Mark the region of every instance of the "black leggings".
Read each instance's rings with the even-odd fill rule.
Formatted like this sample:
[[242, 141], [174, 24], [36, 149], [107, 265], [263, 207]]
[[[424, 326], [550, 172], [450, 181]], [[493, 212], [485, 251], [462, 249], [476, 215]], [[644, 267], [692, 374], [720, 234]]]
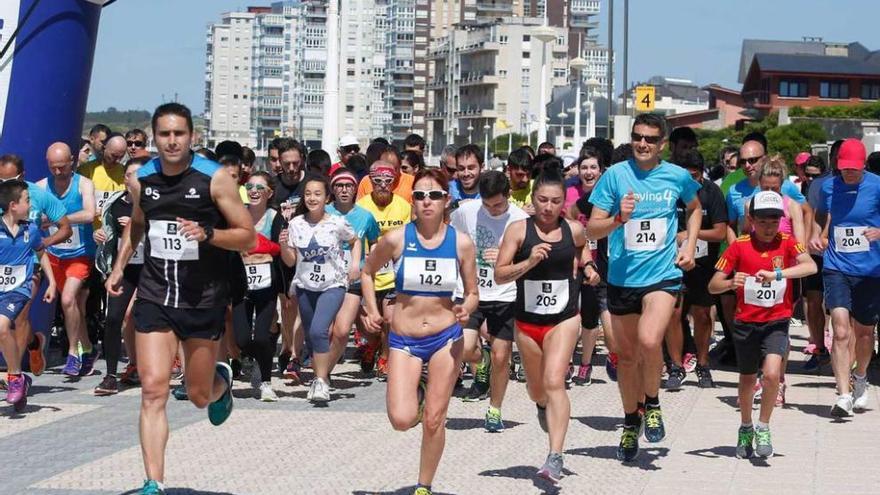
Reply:
[[116, 375], [122, 347], [122, 328], [125, 315], [138, 283], [142, 265], [129, 265], [125, 270], [122, 281], [122, 294], [117, 297], [108, 297], [106, 306], [107, 310], [103, 343], [103, 349], [108, 375]]
[[249, 291], [243, 301], [233, 307], [233, 326], [236, 343], [242, 353], [255, 359], [259, 365], [262, 382], [269, 382], [271, 377], [272, 363], [279, 334], [272, 332], [276, 318], [277, 292], [269, 288], [257, 291]]

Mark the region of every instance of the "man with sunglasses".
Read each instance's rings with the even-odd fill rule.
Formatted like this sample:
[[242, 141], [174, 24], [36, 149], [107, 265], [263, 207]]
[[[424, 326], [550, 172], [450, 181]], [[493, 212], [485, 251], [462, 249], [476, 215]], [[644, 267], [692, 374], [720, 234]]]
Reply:
[[[371, 165], [369, 176], [364, 179], [371, 181], [371, 192], [358, 200], [356, 204], [371, 213], [379, 225], [380, 236], [411, 221], [411, 206], [410, 202], [393, 193], [392, 188], [395, 179], [400, 172], [387, 161], [378, 160]], [[390, 322], [396, 297], [394, 289], [395, 275], [393, 264], [389, 261], [376, 272], [374, 279], [376, 298], [386, 322]], [[387, 372], [387, 347], [388, 327], [384, 324], [381, 334], [381, 341], [379, 335], [367, 335], [369, 342], [362, 358], [362, 370], [372, 369], [372, 360], [381, 343], [381, 356], [378, 361], [377, 378], [384, 381]]]
[[[412, 190], [415, 176], [401, 172], [401, 166], [402, 158], [399, 149], [389, 146], [379, 155], [379, 160], [384, 162], [392, 167], [394, 171], [394, 179], [390, 189], [395, 195], [399, 196], [408, 203], [412, 203]], [[373, 191], [373, 183], [369, 177], [364, 177], [358, 186], [357, 195], [358, 201]]]
[[[72, 230], [70, 223], [66, 216], [66, 209], [61, 202], [46, 191], [30, 181], [26, 181], [31, 205], [29, 215], [29, 220], [38, 224], [44, 216], [49, 224], [56, 226], [57, 231], [43, 239], [43, 248], [55, 245], [64, 241], [71, 236]], [[31, 372], [37, 376], [41, 375], [46, 365], [45, 353], [47, 340], [43, 334], [33, 334], [29, 318], [31, 302], [29, 301], [15, 320], [15, 338], [20, 349], [27, 348], [28, 352], [28, 360]], [[20, 180], [24, 179], [24, 163], [20, 157], [10, 154], [0, 156], [0, 183], [9, 181]], [[41, 270], [35, 269], [33, 277], [33, 287], [31, 297], [31, 301], [36, 297], [41, 281]]]
[[339, 162], [334, 163], [331, 167], [328, 175], [331, 176], [340, 168], [347, 166], [350, 158], [360, 153], [360, 146], [356, 137], [352, 135], [345, 135], [340, 140], [337, 152], [339, 156]]
[[134, 158], [150, 158], [150, 153], [146, 150], [147, 140], [147, 135], [143, 130], [135, 128], [130, 130], [125, 133], [125, 137], [129, 159]]
[[[645, 438], [653, 444], [664, 439], [665, 431], [659, 399], [662, 362], [661, 344], [682, 285], [682, 272], [693, 268], [697, 240], [702, 220], [702, 210], [697, 194], [700, 187], [685, 170], [660, 159], [660, 154], [665, 147], [666, 121], [661, 115], [641, 114], [635, 118], [631, 134], [633, 158], [610, 167], [602, 176], [588, 200], [594, 205], [587, 228], [588, 238], [596, 240], [609, 236], [608, 302], [618, 355], [618, 380], [624, 411], [624, 426], [617, 454], [619, 460], [630, 463], [639, 453], [638, 441], [643, 421]], [[679, 199], [686, 205], [687, 233], [679, 250], [676, 241], [678, 218], [675, 205]]]

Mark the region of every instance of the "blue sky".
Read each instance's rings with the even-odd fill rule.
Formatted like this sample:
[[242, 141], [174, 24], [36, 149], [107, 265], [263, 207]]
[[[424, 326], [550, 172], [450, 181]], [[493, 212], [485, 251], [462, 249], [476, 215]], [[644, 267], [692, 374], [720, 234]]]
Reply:
[[[737, 88], [737, 74], [742, 38], [797, 40], [804, 36], [817, 36], [829, 41], [859, 41], [870, 49], [880, 49], [880, 32], [876, 24], [876, 2], [872, 0], [673, 0], [664, 1], [630, 0], [629, 81], [645, 80], [654, 75], [689, 78], [702, 85], [713, 82]], [[176, 95], [199, 114], [204, 108], [204, 76], [205, 34], [207, 24], [218, 20], [221, 12], [242, 9], [250, 5], [268, 5], [272, 1], [212, 0], [119, 0], [104, 10], [100, 24], [88, 109], [101, 110], [113, 105], [119, 109], [150, 109]], [[623, 0], [615, 0], [615, 49], [622, 64], [622, 26]], [[600, 44], [606, 42], [607, 0], [603, 0], [598, 32]], [[619, 68], [614, 71], [620, 85], [622, 75]]]

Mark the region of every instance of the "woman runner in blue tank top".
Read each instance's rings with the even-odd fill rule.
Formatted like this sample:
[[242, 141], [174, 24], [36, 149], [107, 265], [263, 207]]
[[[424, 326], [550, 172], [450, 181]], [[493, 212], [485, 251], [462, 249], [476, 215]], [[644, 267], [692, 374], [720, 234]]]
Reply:
[[[373, 276], [388, 261], [394, 261], [397, 302], [392, 319], [389, 341], [388, 382], [386, 405], [390, 422], [396, 430], [405, 431], [422, 421], [422, 443], [418, 484], [415, 493], [419, 495], [431, 494], [430, 487], [439, 463], [445, 441], [445, 424], [448, 404], [458, 376], [462, 358], [462, 327], [478, 305], [475, 248], [469, 237], [444, 223], [444, 212], [449, 203], [448, 180], [439, 170], [424, 170], [416, 176], [413, 188], [413, 210], [416, 220], [406, 226], [389, 232], [380, 238], [363, 267], [361, 281], [367, 315], [364, 322], [368, 330], [377, 332], [382, 328], [383, 320], [376, 298]], [[459, 305], [453, 303], [452, 296], [460, 277], [464, 288], [463, 302]], [[423, 363], [428, 367], [427, 383], [421, 379]]]
[[537, 474], [555, 483], [561, 478], [563, 463], [562, 452], [570, 415], [570, 402], [565, 389], [565, 376], [579, 333], [578, 299], [582, 272], [592, 286], [599, 282], [599, 276], [594, 266], [583, 226], [578, 221], [561, 218], [565, 194], [563, 178], [557, 169], [547, 169], [536, 179], [531, 200], [536, 212], [533, 217], [511, 224], [505, 232], [495, 268], [495, 282], [501, 284], [517, 281], [517, 297], [515, 305], [515, 338], [525, 371], [529, 396], [536, 404], [539, 424], [549, 435], [549, 455]]

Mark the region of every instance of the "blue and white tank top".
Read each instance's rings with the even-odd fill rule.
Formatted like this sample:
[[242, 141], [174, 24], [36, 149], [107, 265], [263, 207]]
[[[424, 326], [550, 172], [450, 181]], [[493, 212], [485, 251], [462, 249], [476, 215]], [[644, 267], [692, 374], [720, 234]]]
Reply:
[[395, 274], [395, 288], [397, 293], [418, 296], [445, 297], [450, 298], [457, 285], [459, 273], [456, 238], [456, 230], [451, 226], [447, 225], [444, 239], [438, 248], [428, 249], [422, 246], [418, 238], [415, 223], [410, 223], [405, 226], [404, 241], [404, 248], [400, 257], [394, 262]]
[[[94, 257], [96, 248], [93, 237], [93, 229], [92, 222], [78, 224], [71, 224], [72, 233], [69, 239], [48, 248], [48, 252], [59, 259], [69, 259], [83, 257]], [[50, 176], [47, 180], [47, 186], [52, 195], [59, 199], [69, 215], [83, 210], [83, 199], [79, 189], [82, 176], [74, 172], [72, 176], [71, 183], [67, 191], [61, 194], [56, 190], [54, 178]], [[53, 226], [49, 228], [49, 236], [57, 232], [57, 227]]]

